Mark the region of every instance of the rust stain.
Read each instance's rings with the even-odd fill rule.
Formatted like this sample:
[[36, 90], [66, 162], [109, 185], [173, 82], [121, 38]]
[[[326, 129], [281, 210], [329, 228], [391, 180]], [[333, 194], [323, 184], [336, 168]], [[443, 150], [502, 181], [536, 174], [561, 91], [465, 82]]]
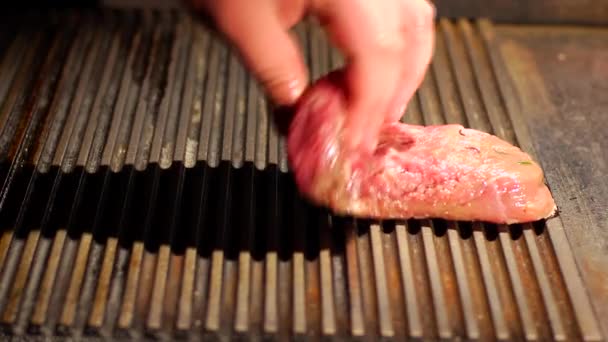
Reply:
[[12, 323], [16, 318], [19, 306], [28, 277], [31, 265], [39, 238], [40, 234], [39, 230], [33, 230], [28, 236], [19, 265], [17, 269], [17, 273], [13, 281], [13, 285], [12, 290], [9, 296], [9, 301], [2, 318], [2, 321], [6, 323]]
[[162, 315], [162, 326], [164, 330], [170, 331], [172, 328], [176, 318], [176, 312], [182, 280], [182, 271], [184, 263], [184, 256], [172, 254], [170, 258], [169, 274], [168, 277], [165, 291], [164, 306], [164, 311]]
[[162, 324], [163, 317], [163, 312], [167, 309], [163, 299], [164, 299], [167, 281], [167, 277], [170, 259], [170, 247], [167, 245], [162, 245], [159, 250], [157, 260], [153, 284], [155, 284], [151, 290], [149, 309], [147, 317], [147, 329], [160, 329]]
[[190, 328], [192, 324], [192, 303], [194, 284], [194, 279], [196, 271], [196, 249], [190, 248], [186, 250], [182, 275], [181, 290], [179, 302], [179, 308], [177, 320], [177, 329], [186, 330]]
[[92, 234], [84, 233], [81, 239], [74, 264], [74, 271], [73, 271], [65, 302], [65, 306], [62, 313], [60, 321], [62, 325], [70, 326], [73, 322], [75, 317], [77, 304], [81, 286], [84, 276], [89, 251], [92, 240]]
[[121, 308], [118, 324], [119, 327], [125, 329], [131, 325], [133, 319], [135, 304], [135, 300], [137, 292], [137, 284], [139, 279], [144, 249], [143, 243], [137, 242], [132, 247], [131, 257], [128, 272], [128, 276], [125, 287], [125, 291]]
[[42, 325], [45, 321], [53, 286], [54, 285], [57, 272], [67, 231], [63, 229], [57, 232], [52, 246], [45, 273], [42, 281], [40, 285], [40, 290], [31, 321], [34, 325]]
[[137, 291], [135, 307], [135, 320], [136, 328], [140, 328], [139, 324], [144, 322], [149, 312], [151, 304], [152, 294], [155, 266], [157, 262], [158, 256], [147, 251], [144, 252], [141, 272], [140, 276], [140, 280], [137, 287]]
[[13, 235], [13, 231], [12, 230], [8, 230], [3, 233], [1, 238], [0, 239], [0, 271], [2, 270], [10, 244], [12, 240]]
[[88, 324], [95, 327], [100, 327], [103, 322], [109, 289], [113, 266], [117, 248], [118, 240], [115, 238], [109, 238], [106, 244], [104, 259], [103, 259], [97, 287], [94, 299], [92, 311], [90, 315]]

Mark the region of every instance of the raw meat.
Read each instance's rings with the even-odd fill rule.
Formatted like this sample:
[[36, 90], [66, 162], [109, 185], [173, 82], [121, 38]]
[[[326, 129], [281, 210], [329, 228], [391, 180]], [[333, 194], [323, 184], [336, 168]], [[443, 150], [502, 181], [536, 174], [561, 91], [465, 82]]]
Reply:
[[479, 221], [510, 224], [534, 221], [555, 215], [556, 206], [547, 186], [541, 168], [524, 151], [492, 135], [457, 125], [421, 126], [392, 123], [383, 126], [378, 145], [373, 154], [346, 150], [342, 143], [341, 133], [346, 114], [341, 74], [334, 72], [317, 82], [302, 98], [296, 107], [289, 129], [287, 139], [288, 156], [299, 190], [315, 204], [327, 207], [337, 214], [379, 219], [435, 218], [465, 221]]

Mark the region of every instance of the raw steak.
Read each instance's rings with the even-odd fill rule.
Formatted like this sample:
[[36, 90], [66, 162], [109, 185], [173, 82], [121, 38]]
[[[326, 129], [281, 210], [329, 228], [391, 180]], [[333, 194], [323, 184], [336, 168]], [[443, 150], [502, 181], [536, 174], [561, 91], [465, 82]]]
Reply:
[[346, 151], [341, 140], [341, 130], [346, 117], [344, 96], [340, 73], [334, 72], [317, 82], [302, 98], [296, 107], [289, 129], [287, 139], [288, 157], [299, 189], [311, 202], [330, 208], [334, 213], [376, 219], [438, 218], [466, 221], [480, 221], [511, 224], [533, 221], [552, 216], [557, 208], [544, 180], [542, 169], [526, 153], [493, 135], [456, 125], [420, 126], [392, 123], [384, 125], [379, 138], [379, 143], [372, 155], [357, 151]]

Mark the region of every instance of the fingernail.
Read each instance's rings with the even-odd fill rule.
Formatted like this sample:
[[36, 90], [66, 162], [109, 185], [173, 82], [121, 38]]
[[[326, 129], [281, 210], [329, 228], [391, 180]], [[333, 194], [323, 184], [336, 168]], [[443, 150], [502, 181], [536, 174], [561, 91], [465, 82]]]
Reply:
[[299, 79], [295, 78], [289, 79], [284, 79], [268, 81], [262, 83], [265, 90], [272, 98], [274, 102], [278, 105], [283, 106], [290, 106], [294, 104], [299, 98], [303, 92], [305, 88], [303, 84]]
[[302, 94], [305, 88], [305, 85], [299, 79], [295, 78], [288, 82], [287, 82], [286, 86], [287, 92], [286, 90], [287, 98], [288, 96], [290, 102], [294, 102], [297, 101]]

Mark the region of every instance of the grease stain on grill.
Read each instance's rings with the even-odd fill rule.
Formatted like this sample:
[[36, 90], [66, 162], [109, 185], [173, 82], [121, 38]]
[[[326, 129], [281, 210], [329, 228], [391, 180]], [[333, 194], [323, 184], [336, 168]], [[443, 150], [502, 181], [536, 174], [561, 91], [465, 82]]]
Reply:
[[[334, 216], [301, 198], [289, 172], [284, 139], [271, 117], [273, 108], [228, 45], [182, 12], [94, 12], [71, 40], [75, 22], [42, 24], [3, 43], [7, 51], [0, 51], [0, 94], [6, 93], [0, 116], [3, 198], [0, 208], [0, 318], [8, 334], [81, 337], [209, 338], [232, 339], [351, 337], [394, 339], [577, 339], [593, 340], [600, 335], [593, 315], [572, 299], [587, 300], [571, 254], [559, 231], [548, 232], [544, 225], [505, 227], [438, 220], [373, 222]], [[491, 23], [440, 20], [437, 53], [422, 85], [401, 120], [413, 124], [455, 123], [491, 132], [515, 143], [527, 139], [511, 121], [513, 107], [505, 96], [504, 75], [492, 47]], [[344, 62], [318, 27], [305, 23], [295, 27], [315, 79]], [[21, 51], [26, 55], [13, 73], [9, 62]], [[24, 37], [33, 37], [32, 46], [23, 46]], [[25, 71], [47, 70], [38, 76]], [[55, 28], [45, 35], [44, 27]]]

